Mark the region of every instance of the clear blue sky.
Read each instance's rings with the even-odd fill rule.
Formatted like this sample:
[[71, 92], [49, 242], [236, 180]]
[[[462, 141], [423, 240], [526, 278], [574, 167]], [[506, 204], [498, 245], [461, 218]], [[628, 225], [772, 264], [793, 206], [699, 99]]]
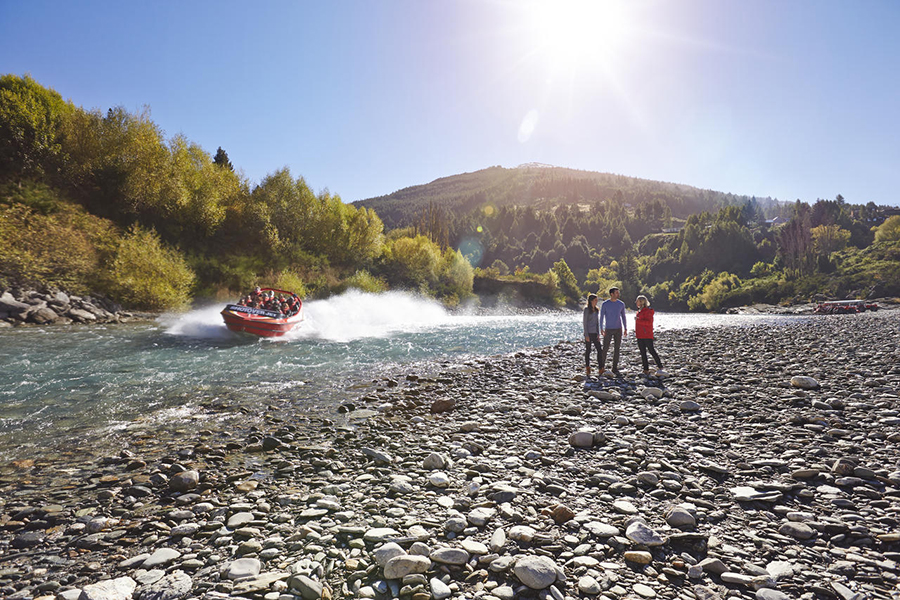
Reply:
[[727, 192], [809, 202], [842, 194], [850, 203], [900, 204], [900, 2], [893, 0], [636, 0], [627, 2], [498, 0], [166, 1], [161, 2], [0, 0], [0, 73], [27, 74], [86, 109], [120, 106], [138, 112], [145, 104], [168, 137], [181, 133], [213, 154], [219, 145], [253, 183], [285, 165], [317, 191], [327, 188], [349, 202], [458, 173], [531, 162], [676, 182]]

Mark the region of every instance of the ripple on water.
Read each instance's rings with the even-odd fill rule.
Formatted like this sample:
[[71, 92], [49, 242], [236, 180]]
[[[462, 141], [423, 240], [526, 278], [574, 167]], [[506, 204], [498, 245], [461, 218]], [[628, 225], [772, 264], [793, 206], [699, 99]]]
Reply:
[[[16, 328], [0, 330], [0, 364], [11, 365], [0, 372], [0, 457], [14, 457], [46, 447], [103, 438], [104, 432], [127, 430], [131, 424], [178, 424], [216, 414], [199, 408], [214, 398], [226, 400], [234, 413], [241, 409], [251, 415], [276, 398], [300, 410], [331, 409], [347, 399], [347, 388], [389, 373], [481, 356], [511, 353], [529, 347], [540, 347], [581, 338], [581, 311], [510, 315], [453, 315], [434, 302], [406, 294], [367, 295], [355, 292], [331, 299], [306, 303], [307, 320], [297, 332], [274, 343], [227, 331], [216, 306], [161, 318], [159, 322], [85, 327]], [[656, 328], [661, 331], [707, 327], [797, 323], [799, 318], [743, 315], [682, 315], [657, 313]]]

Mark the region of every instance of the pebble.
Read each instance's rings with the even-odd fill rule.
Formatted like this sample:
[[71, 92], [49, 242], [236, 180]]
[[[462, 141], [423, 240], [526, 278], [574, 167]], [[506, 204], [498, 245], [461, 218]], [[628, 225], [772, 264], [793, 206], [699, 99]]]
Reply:
[[[900, 495], [900, 374], [900, 313], [812, 319], [787, 325], [660, 332], [658, 347], [671, 368], [668, 377], [644, 388], [641, 377], [586, 381], [575, 377], [583, 350], [577, 341], [508, 355], [434, 364], [434, 372], [399, 373], [348, 393], [344, 417], [264, 407], [241, 428], [190, 433], [180, 440], [118, 432], [122, 446], [109, 456], [37, 457], [0, 466], [0, 547], [8, 548], [0, 575], [0, 597], [74, 600], [113, 587], [123, 600], [227, 599], [286, 600], [329, 598], [481, 599], [652, 598], [699, 600], [741, 596], [767, 600], [798, 597], [842, 600], [900, 596], [900, 544], [895, 505]], [[623, 344], [623, 362], [636, 359], [636, 348]], [[798, 388], [795, 377], [812, 377], [816, 384]]]
[[661, 546], [666, 543], [666, 539], [657, 532], [650, 528], [644, 523], [640, 521], [635, 521], [630, 524], [626, 530], [625, 536], [633, 542], [640, 545], [651, 547]]
[[554, 584], [557, 578], [557, 568], [553, 560], [545, 556], [522, 556], [517, 559], [513, 570], [516, 576], [522, 583], [530, 588], [538, 590], [543, 590]]
[[666, 522], [671, 526], [677, 528], [693, 528], [696, 524], [696, 518], [687, 510], [680, 507], [675, 507], [670, 510], [666, 516]]

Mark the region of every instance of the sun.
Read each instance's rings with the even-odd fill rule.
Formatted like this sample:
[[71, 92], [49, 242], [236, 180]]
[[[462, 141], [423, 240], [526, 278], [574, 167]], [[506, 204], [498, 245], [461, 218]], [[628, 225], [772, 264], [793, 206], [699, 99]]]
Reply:
[[628, 38], [631, 28], [627, 2], [620, 0], [534, 0], [529, 7], [533, 30], [537, 38], [539, 54], [556, 70], [579, 70], [610, 66]]

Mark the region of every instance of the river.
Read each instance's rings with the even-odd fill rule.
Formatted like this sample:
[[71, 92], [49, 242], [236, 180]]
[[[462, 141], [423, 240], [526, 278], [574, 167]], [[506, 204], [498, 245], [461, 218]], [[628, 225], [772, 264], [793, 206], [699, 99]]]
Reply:
[[[228, 331], [222, 323], [219, 306], [197, 309], [181, 315], [165, 315], [154, 322], [87, 326], [0, 329], [0, 462], [37, 456], [86, 441], [115, 443], [116, 434], [140, 423], [144, 427], [172, 425], [203, 427], [208, 414], [200, 406], [218, 400], [249, 412], [274, 401], [301, 409], [333, 411], [337, 405], [355, 397], [354, 387], [407, 372], [430, 372], [471, 359], [581, 338], [581, 312], [473, 315], [447, 312], [439, 303], [398, 292], [373, 295], [352, 291], [340, 296], [304, 304], [306, 319], [299, 329], [280, 339], [261, 339]], [[690, 328], [790, 323], [807, 317], [738, 315], [698, 315], [657, 313], [656, 331]], [[573, 365], [573, 374], [580, 371], [580, 365]]]

